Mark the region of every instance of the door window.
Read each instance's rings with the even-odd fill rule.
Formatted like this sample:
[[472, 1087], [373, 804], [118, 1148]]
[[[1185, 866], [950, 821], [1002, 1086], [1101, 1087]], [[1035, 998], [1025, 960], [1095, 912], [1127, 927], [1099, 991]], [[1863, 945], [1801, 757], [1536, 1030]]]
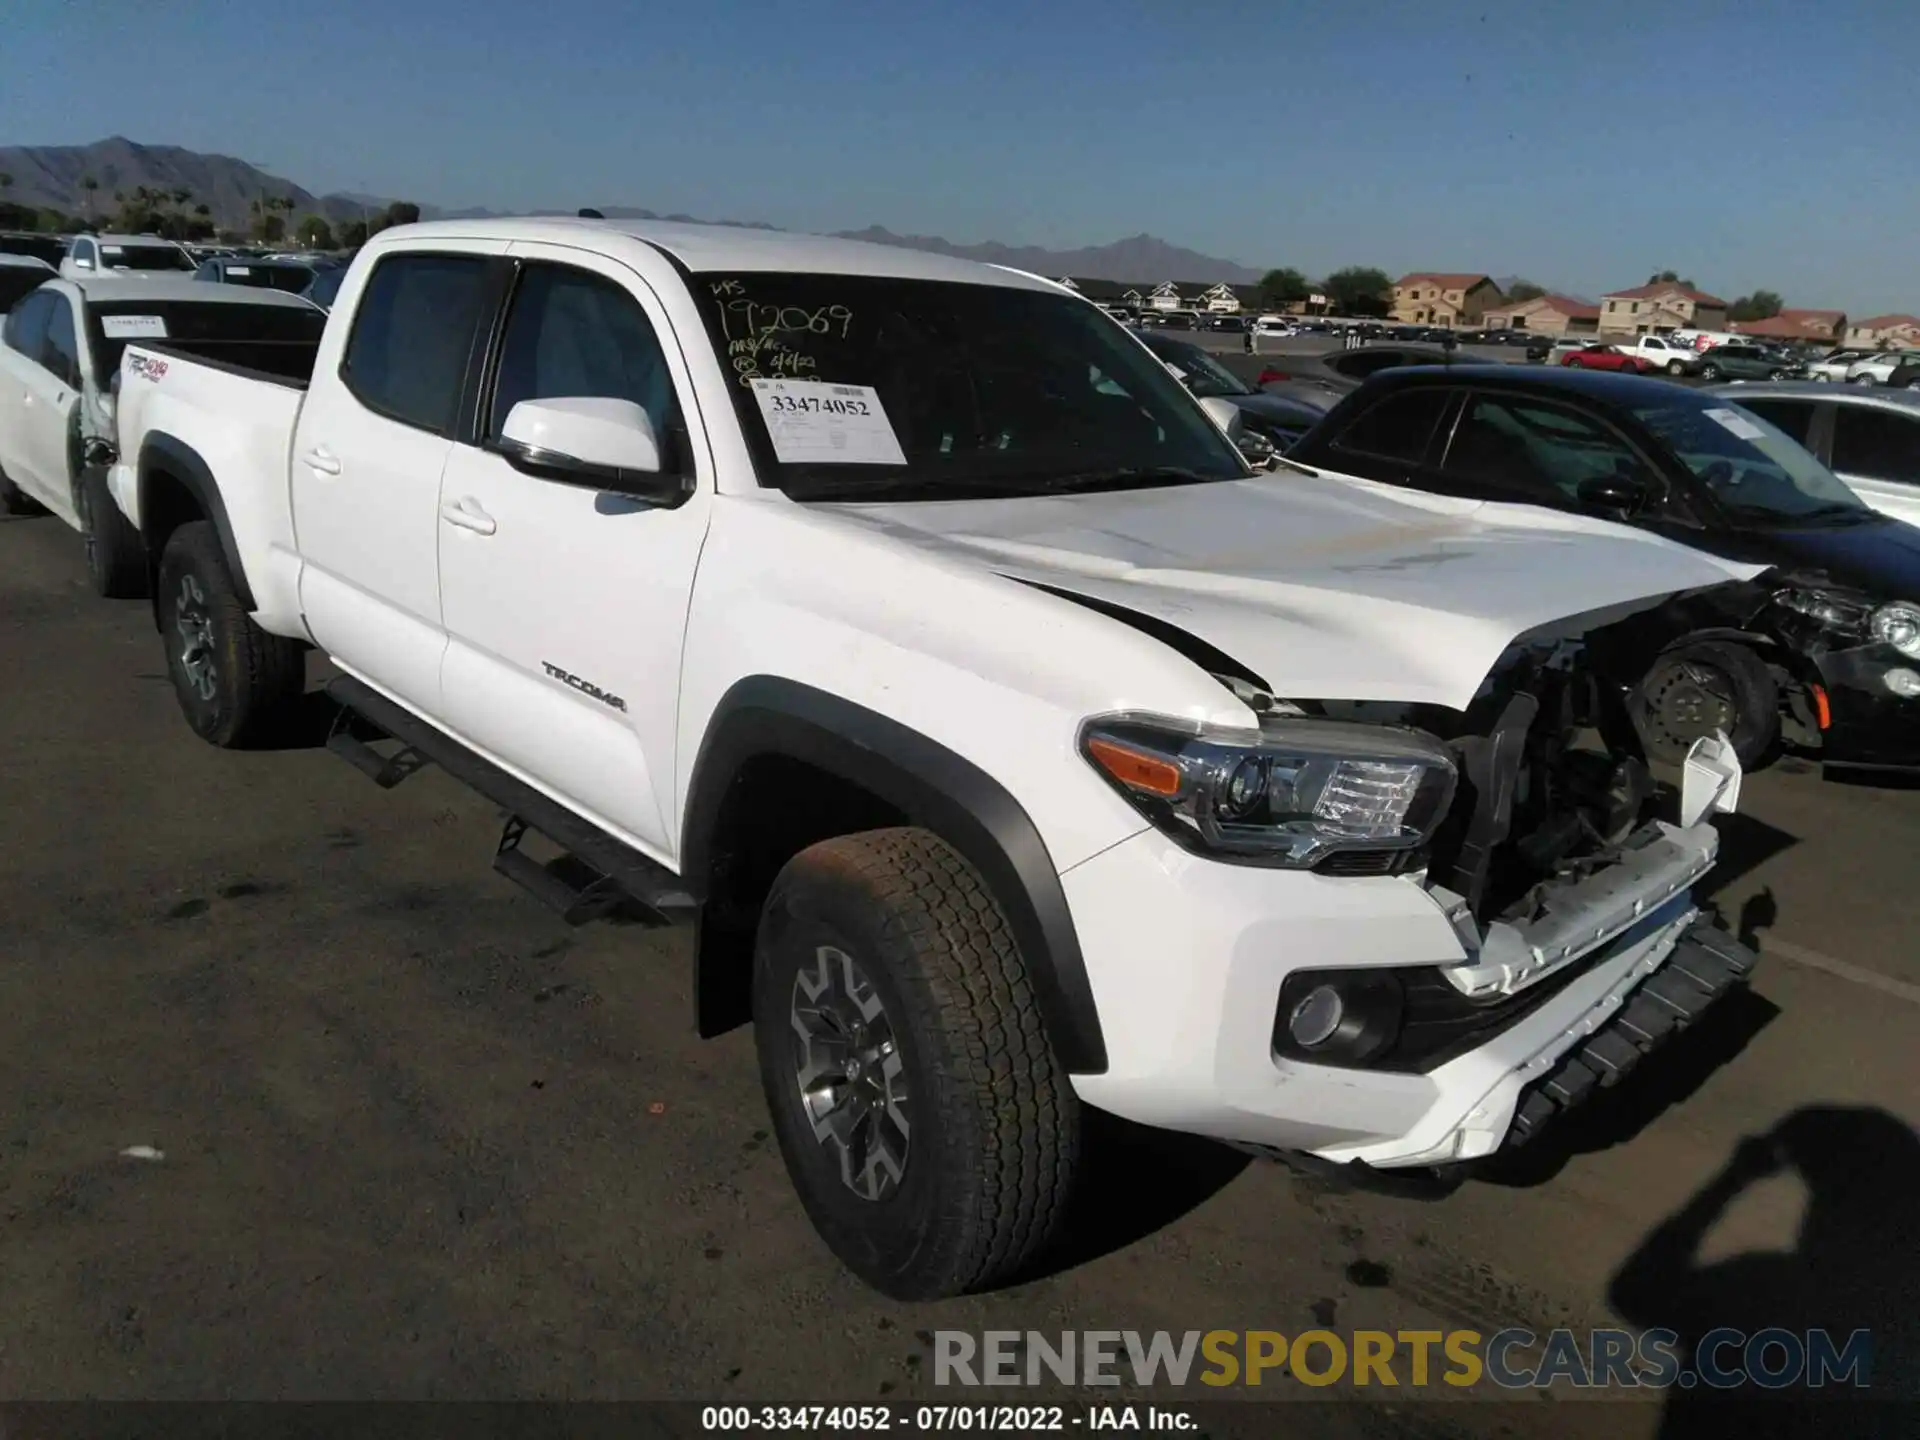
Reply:
[[8, 348], [37, 364], [43, 362], [44, 339], [48, 322], [58, 298], [50, 292], [37, 292], [19, 303], [9, 314], [0, 337]]
[[369, 278], [356, 311], [341, 368], [342, 379], [361, 404], [389, 418], [445, 437], [453, 434], [466, 369], [485, 292], [487, 260], [482, 256], [405, 253], [382, 258]]
[[63, 299], [56, 299], [49, 320], [43, 347], [42, 363], [45, 368], [69, 385], [76, 386], [80, 384], [81, 370], [78, 345], [71, 304]]
[[1513, 493], [1517, 498], [1551, 503], [1576, 501], [1582, 483], [1599, 478], [1644, 477], [1647, 469], [1629, 445], [1595, 421], [1561, 406], [1526, 399], [1483, 396], [1471, 398], [1455, 432], [1442, 468], [1448, 473]]
[[1910, 482], [1920, 481], [1920, 421], [1891, 411], [1871, 407], [1842, 405], [1834, 416], [1833, 467], [1838, 472], [1867, 478]]
[[1456, 391], [1424, 388], [1403, 391], [1387, 396], [1368, 409], [1331, 441], [1337, 450], [1415, 465], [1422, 461], [1434, 430]]
[[669, 470], [675, 458], [666, 452], [681, 423], [670, 372], [653, 326], [634, 297], [618, 285], [602, 277], [556, 265], [536, 264], [524, 268], [511, 305], [486, 433], [488, 439], [498, 439], [513, 407], [521, 401], [578, 397], [614, 398], [634, 402], [647, 414]]
[[1804, 447], [1808, 444], [1816, 406], [1811, 402], [1767, 399], [1743, 401], [1743, 407], [1764, 419]]

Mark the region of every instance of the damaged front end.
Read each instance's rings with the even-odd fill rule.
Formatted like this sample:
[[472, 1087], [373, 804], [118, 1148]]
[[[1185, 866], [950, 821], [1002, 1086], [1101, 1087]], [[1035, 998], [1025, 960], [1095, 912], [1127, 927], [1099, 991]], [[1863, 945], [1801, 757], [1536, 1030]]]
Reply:
[[1920, 769], [1920, 604], [1904, 601], [1877, 603], [1864, 593], [1818, 574], [1782, 576], [1749, 623], [1774, 637], [1783, 650], [1793, 683], [1787, 691], [1788, 719], [1799, 721], [1789, 736], [1803, 748], [1816, 751], [1827, 766], [1887, 769]]
[[[1527, 1141], [1555, 1114], [1615, 1081], [1749, 974], [1757, 957], [1702, 913], [1691, 892], [1716, 861], [1719, 840], [1710, 818], [1737, 805], [1741, 768], [1724, 736], [1696, 744], [1678, 791], [1656, 785], [1631, 715], [1632, 687], [1676, 628], [1675, 612], [1652, 611], [1555, 638], [1523, 640], [1508, 649], [1466, 711], [1372, 703], [1302, 702], [1306, 714], [1412, 728], [1440, 740], [1454, 757], [1459, 780], [1450, 806], [1413, 871], [1448, 915], [1466, 955], [1460, 963], [1378, 971], [1298, 970], [1285, 982], [1275, 1017], [1274, 1051], [1281, 1059], [1426, 1075], [1510, 1032], [1564, 990], [1602, 967], [1624, 967], [1620, 984], [1573, 1025], [1513, 1062], [1522, 1082], [1500, 1134], [1452, 1135], [1441, 1153], [1397, 1157], [1393, 1163], [1437, 1163]], [[1346, 1008], [1392, 1013], [1371, 1027], [1378, 1041], [1367, 1050], [1330, 1056], [1293, 1022], [1325, 991], [1353, 997]]]

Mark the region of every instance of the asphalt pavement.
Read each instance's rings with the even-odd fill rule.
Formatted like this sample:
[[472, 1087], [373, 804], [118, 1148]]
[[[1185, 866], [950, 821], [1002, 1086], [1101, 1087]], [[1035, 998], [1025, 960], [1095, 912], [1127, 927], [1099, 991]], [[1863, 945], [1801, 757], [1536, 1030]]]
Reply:
[[[807, 1227], [770, 1140], [746, 1032], [703, 1043], [691, 1036], [686, 934], [625, 923], [571, 930], [488, 868], [500, 816], [435, 769], [385, 793], [323, 750], [324, 706], [283, 750], [230, 755], [201, 744], [179, 718], [148, 609], [88, 593], [76, 537], [49, 518], [0, 522], [0, 1296], [0, 1399], [636, 1399], [868, 1402], [1010, 1398], [935, 1390], [929, 1373], [934, 1329], [1496, 1329], [1609, 1323], [1621, 1273], [1663, 1276], [1633, 1291], [1631, 1323], [1869, 1326], [1909, 1374], [1920, 1267], [1909, 1218], [1920, 1182], [1920, 949], [1912, 942], [1920, 789], [1829, 781], [1801, 762], [1749, 776], [1714, 894], [1766, 956], [1754, 988], [1514, 1161], [1439, 1195], [1378, 1194], [1175, 1136], [1104, 1124], [1064, 1252], [1028, 1282], [993, 1295], [913, 1308], [878, 1299], [842, 1272]], [[1286, 1428], [1304, 1434], [1496, 1433], [1490, 1407], [1390, 1408], [1305, 1404]], [[1778, 1132], [1777, 1162], [1720, 1183], [1743, 1138]], [[1657, 1406], [1604, 1407], [1608, 1435], [1652, 1435]], [[1283, 1375], [1258, 1397], [1324, 1399]]]

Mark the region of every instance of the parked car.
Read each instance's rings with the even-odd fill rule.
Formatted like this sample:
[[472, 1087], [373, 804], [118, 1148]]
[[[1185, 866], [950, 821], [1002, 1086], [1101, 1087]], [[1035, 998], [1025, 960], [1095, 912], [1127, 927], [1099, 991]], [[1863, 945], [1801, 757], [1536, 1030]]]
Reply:
[[1693, 375], [1699, 373], [1699, 352], [1691, 345], [1666, 336], [1647, 334], [1635, 336], [1631, 341], [1618, 342], [1618, 348], [1646, 362], [1643, 370], [1658, 370], [1673, 376]]
[[1256, 381], [1260, 388], [1281, 393], [1298, 393], [1299, 387], [1316, 388], [1342, 393], [1358, 388], [1363, 381], [1382, 370], [1399, 366], [1453, 363], [1454, 352], [1443, 348], [1412, 346], [1395, 343], [1382, 343], [1325, 352], [1318, 355], [1288, 355], [1267, 358]]
[[114, 439], [121, 356], [132, 339], [164, 341], [174, 353], [263, 368], [271, 365], [276, 348], [316, 341], [324, 316], [297, 297], [198, 284], [185, 275], [158, 279], [95, 275], [76, 281], [50, 276], [9, 312], [0, 335], [0, 507], [16, 514], [48, 509], [84, 536], [90, 581], [102, 595], [126, 598], [146, 593], [146, 553], [106, 489], [105, 457]]
[[1552, 342], [1545, 360], [1548, 365], [1560, 366], [1568, 356], [1600, 343], [1591, 335], [1564, 335]]
[[1851, 369], [1856, 364], [1871, 357], [1873, 352], [1855, 349], [1842, 348], [1831, 351], [1819, 359], [1807, 364], [1807, 378], [1824, 382], [1841, 382], [1846, 380]]
[[1244, 381], [1203, 348], [1195, 344], [1146, 331], [1136, 332], [1142, 343], [1174, 373], [1198, 399], [1227, 399], [1241, 412], [1244, 426], [1275, 450], [1284, 451], [1312, 427], [1330, 407], [1334, 397], [1331, 391], [1309, 390], [1291, 395], [1271, 394]]
[[1920, 527], [1920, 393], [1787, 382], [1726, 387], [1717, 392], [1736, 400], [1802, 445], [1878, 512]]
[[9, 253], [0, 253], [0, 313], [5, 313], [15, 304], [57, 274], [52, 266], [37, 258]]
[[1849, 366], [1845, 378], [1848, 383], [1863, 385], [1885, 385], [1889, 383], [1895, 370], [1913, 358], [1913, 352], [1890, 350], [1870, 354]]
[[65, 257], [67, 246], [66, 242], [58, 237], [38, 232], [0, 231], [0, 255], [12, 256], [37, 260], [56, 270]]
[[1742, 380], [1779, 380], [1797, 377], [1802, 373], [1798, 363], [1750, 343], [1736, 341], [1717, 345], [1700, 354], [1695, 374], [1710, 382], [1723, 379]]
[[59, 267], [59, 274], [65, 279], [82, 279], [106, 275], [145, 278], [164, 277], [193, 272], [198, 264], [185, 248], [173, 242], [156, 237], [107, 234], [83, 234], [73, 238]]
[[273, 289], [300, 295], [321, 274], [334, 267], [319, 267], [309, 262], [289, 259], [258, 259], [251, 257], [214, 257], [201, 261], [194, 277], [200, 281]]
[[1910, 352], [1903, 353], [1899, 362], [1890, 371], [1884, 384], [1889, 388], [1920, 391], [1920, 352]]
[[1559, 363], [1565, 367], [1640, 374], [1654, 368], [1653, 361], [1615, 345], [1603, 343], [1592, 343], [1565, 353]]
[[[1722, 746], [1702, 745], [1677, 805], [1654, 799], [1631, 755], [1574, 759], [1583, 720], [1612, 724], [1621, 667], [1643, 667], [1692, 591], [1736, 582], [1743, 569], [1616, 526], [1544, 526], [1527, 506], [1446, 515], [1363, 482], [1253, 475], [1205, 409], [1143, 346], [1048, 281], [940, 255], [741, 229], [551, 218], [399, 226], [370, 240], [299, 374], [249, 375], [153, 344], [126, 354], [115, 488], [158, 563], [158, 620], [175, 695], [193, 731], [222, 747], [265, 736], [299, 694], [309, 643], [341, 667], [328, 691], [359, 718], [329, 746], [386, 786], [432, 761], [507, 811], [496, 868], [580, 920], [619, 897], [699, 924], [691, 989], [703, 1035], [751, 1023], [777, 1147], [815, 1228], [856, 1275], [902, 1300], [977, 1290], [1027, 1269], [1069, 1213], [1084, 1104], [1166, 1128], [1377, 1167], [1454, 1165], [1524, 1140], [1676, 1034], [1750, 974], [1755, 959], [1693, 900], [1740, 773]], [[519, 849], [540, 830], [602, 878], [586, 890]]]
[[1876, 512], [1806, 449], [1747, 405], [1747, 388], [1699, 391], [1644, 377], [1525, 368], [1458, 367], [1391, 372], [1346, 399], [1289, 453], [1289, 460], [1435, 493], [1518, 502], [1630, 524], [1694, 549], [1765, 568], [1748, 587], [1719, 591], [1633, 690], [1635, 718], [1650, 753], [1676, 763], [1701, 736], [1726, 733], [1746, 765], [1758, 763], [1784, 735], [1836, 766], [1920, 767], [1920, 530]]

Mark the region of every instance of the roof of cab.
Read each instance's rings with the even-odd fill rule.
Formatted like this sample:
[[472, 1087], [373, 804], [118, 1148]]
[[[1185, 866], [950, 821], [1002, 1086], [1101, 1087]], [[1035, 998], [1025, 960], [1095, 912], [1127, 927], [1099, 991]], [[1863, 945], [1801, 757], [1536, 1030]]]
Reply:
[[612, 253], [635, 243], [661, 250], [694, 273], [759, 272], [807, 272], [970, 283], [1066, 293], [1050, 281], [1005, 267], [879, 243], [738, 226], [635, 220], [597, 220], [573, 217], [522, 217], [428, 222], [383, 230], [369, 242], [370, 249], [415, 240], [463, 238], [542, 242]]
[[259, 305], [313, 309], [311, 303], [294, 294], [265, 288], [229, 285], [197, 280], [183, 273], [178, 276], [118, 275], [111, 273], [65, 279], [62, 283], [76, 288], [92, 303], [182, 302]]
[[53, 275], [55, 268], [44, 260], [37, 257], [15, 254], [8, 252], [0, 252], [0, 266], [35, 269]]

